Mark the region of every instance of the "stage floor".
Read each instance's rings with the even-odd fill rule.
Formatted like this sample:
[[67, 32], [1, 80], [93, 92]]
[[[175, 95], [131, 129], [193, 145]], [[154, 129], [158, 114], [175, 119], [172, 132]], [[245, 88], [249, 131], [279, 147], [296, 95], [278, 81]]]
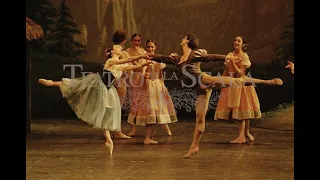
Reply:
[[[26, 180], [133, 180], [208, 180], [242, 180], [263, 180], [280, 179], [287, 180], [294, 179], [294, 131], [282, 131], [258, 128], [251, 128], [252, 135], [256, 138], [254, 143], [238, 144], [229, 144], [229, 141], [237, 137], [237, 124], [207, 120], [206, 128], [201, 140], [199, 153], [188, 159], [182, 158], [191, 145], [195, 123], [181, 120], [176, 123], [169, 125], [174, 136], [168, 137], [160, 127], [156, 127], [157, 131], [155, 140], [160, 141], [158, 145], [143, 145], [145, 129], [139, 126], [137, 130], [137, 137], [130, 139], [114, 139], [114, 150], [112, 158], [108, 153], [103, 135], [101, 130], [92, 128], [80, 120], [66, 120], [62, 119], [56, 120], [48, 119], [44, 120], [32, 120], [31, 125], [31, 131], [26, 140]], [[123, 120], [123, 132], [128, 133], [131, 127]]]

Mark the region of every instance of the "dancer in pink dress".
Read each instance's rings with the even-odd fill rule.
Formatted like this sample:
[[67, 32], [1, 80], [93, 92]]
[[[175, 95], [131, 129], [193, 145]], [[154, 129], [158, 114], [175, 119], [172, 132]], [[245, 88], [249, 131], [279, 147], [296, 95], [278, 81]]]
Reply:
[[[173, 135], [167, 123], [172, 123], [177, 122], [176, 114], [172, 100], [168, 91], [164, 83], [162, 76], [162, 70], [166, 65], [163, 63], [156, 63], [148, 65], [145, 74], [145, 80], [139, 88], [135, 95], [133, 99], [128, 121], [133, 127], [131, 135], [135, 135], [136, 131], [136, 125], [141, 125], [146, 126], [146, 136], [143, 144], [158, 144], [158, 142], [152, 139], [155, 133], [154, 125], [159, 123], [169, 136]], [[149, 39], [146, 43], [148, 53], [154, 54], [156, 47], [155, 41]]]
[[[250, 121], [252, 119], [256, 119], [261, 118], [261, 113], [259, 100], [257, 94], [253, 85], [248, 86], [237, 86], [222, 88], [221, 91], [214, 118], [216, 120], [221, 119], [226, 120], [233, 119], [237, 120], [239, 131], [239, 136], [234, 140], [230, 141], [230, 143], [242, 143], [246, 142], [246, 137], [250, 141], [254, 141], [254, 137], [249, 133]], [[248, 54], [244, 52], [247, 46], [245, 39], [241, 36], [237, 36], [234, 40], [233, 45], [234, 51], [229, 53], [226, 58], [224, 63], [226, 67], [225, 71], [223, 72], [223, 76], [229, 76], [238, 78], [241, 77], [246, 76], [246, 69], [250, 67], [251, 65]], [[238, 56], [239, 60], [231, 60]]]

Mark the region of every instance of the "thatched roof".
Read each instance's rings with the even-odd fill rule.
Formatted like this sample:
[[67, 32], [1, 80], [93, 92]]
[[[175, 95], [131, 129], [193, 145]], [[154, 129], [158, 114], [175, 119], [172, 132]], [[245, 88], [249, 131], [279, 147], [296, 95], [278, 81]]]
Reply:
[[37, 24], [27, 17], [26, 18], [26, 37], [29, 41], [33, 39], [37, 39], [41, 38], [44, 34], [43, 29]]

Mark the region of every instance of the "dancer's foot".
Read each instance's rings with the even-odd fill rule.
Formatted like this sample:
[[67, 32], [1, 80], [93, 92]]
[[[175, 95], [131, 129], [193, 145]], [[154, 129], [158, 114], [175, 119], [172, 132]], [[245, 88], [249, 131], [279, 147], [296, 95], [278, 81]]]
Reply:
[[113, 151], [113, 143], [106, 142], [105, 145], [107, 146], [109, 154], [112, 155]]
[[172, 136], [172, 134], [170, 128], [163, 128], [164, 132], [165, 130], [168, 136]]
[[246, 136], [249, 140], [250, 141], [254, 141], [254, 137], [249, 133], [247, 133]]
[[238, 137], [238, 138], [232, 141], [229, 142], [232, 144], [240, 144], [245, 143], [245, 138], [243, 137]]
[[166, 132], [168, 136], [172, 136], [171, 130], [169, 128], [167, 132], [166, 130]]
[[115, 139], [129, 139], [132, 137], [125, 135], [125, 134], [121, 132], [117, 132], [114, 136]]
[[172, 136], [172, 133], [170, 129], [167, 125], [163, 125], [162, 128], [164, 129], [168, 136]]
[[145, 144], [147, 145], [152, 144], [158, 144], [158, 141], [155, 141], [149, 138], [145, 138], [144, 143]]
[[136, 131], [133, 131], [132, 129], [132, 131], [128, 133], [128, 136], [132, 137], [136, 136]]
[[190, 148], [187, 154], [182, 157], [184, 158], [188, 158], [193, 155], [199, 152], [199, 148], [197, 147], [193, 148]]
[[39, 78], [38, 82], [43, 85], [48, 86], [52, 86], [53, 85], [53, 81], [52, 80], [40, 79]]

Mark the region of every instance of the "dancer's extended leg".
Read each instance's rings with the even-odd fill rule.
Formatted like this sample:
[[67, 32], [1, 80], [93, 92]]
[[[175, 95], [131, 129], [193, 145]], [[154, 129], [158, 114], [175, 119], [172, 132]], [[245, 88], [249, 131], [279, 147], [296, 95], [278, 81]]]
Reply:
[[224, 87], [242, 85], [251, 85], [256, 84], [275, 85], [282, 85], [283, 83], [283, 82], [280, 78], [276, 78], [269, 80], [265, 80], [243, 76], [239, 78], [235, 78], [227, 76], [212, 76], [205, 73], [202, 73], [201, 76], [201, 82], [207, 84], [214, 85], [212, 86]]

